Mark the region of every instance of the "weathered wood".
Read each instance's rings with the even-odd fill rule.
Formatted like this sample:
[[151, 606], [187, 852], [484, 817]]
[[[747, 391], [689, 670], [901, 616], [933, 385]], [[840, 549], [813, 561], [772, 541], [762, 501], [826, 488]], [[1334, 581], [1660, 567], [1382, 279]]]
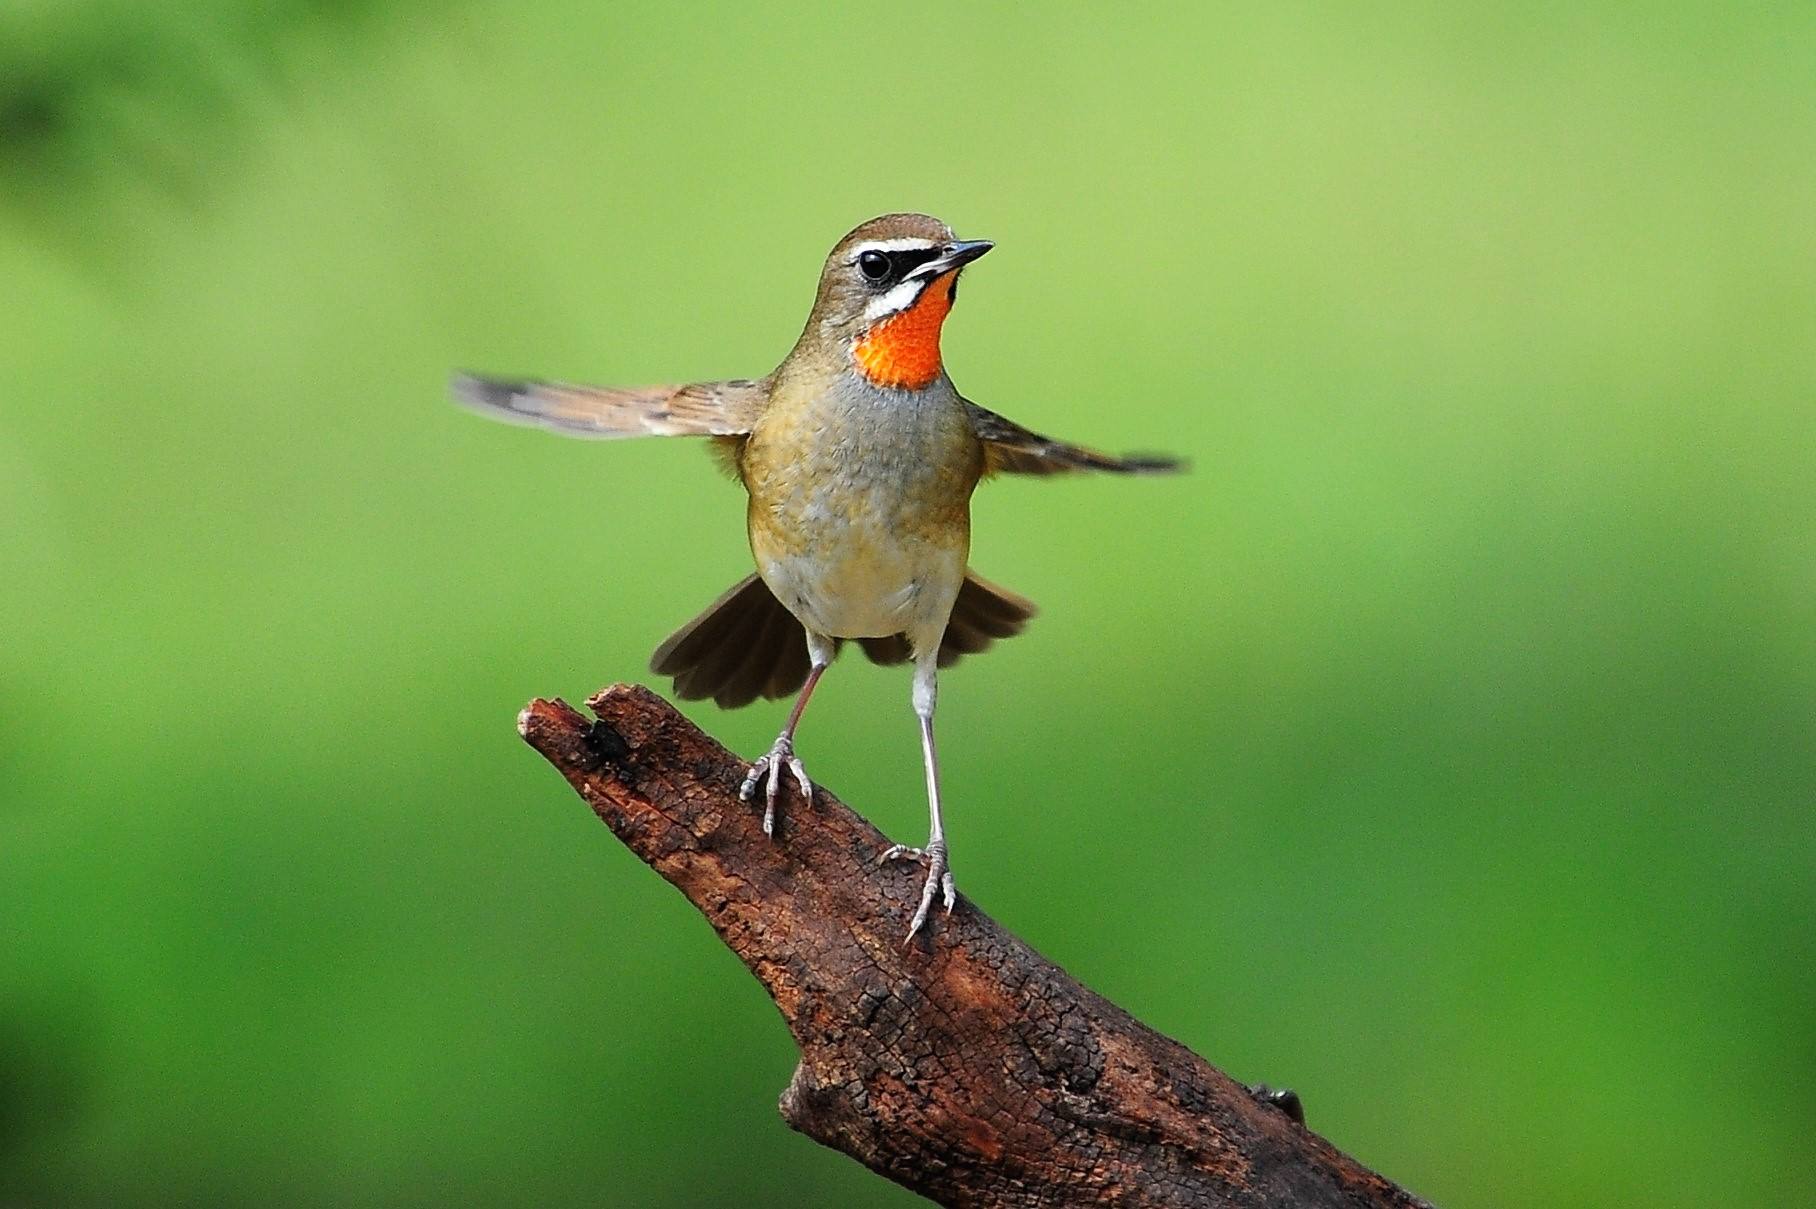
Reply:
[[687, 897], [774, 998], [802, 1054], [779, 1108], [789, 1125], [940, 1204], [966, 1207], [1105, 1206], [1410, 1207], [1426, 1203], [1365, 1168], [1177, 1043], [1146, 1027], [1036, 953], [965, 899], [904, 948], [903, 934], [924, 874], [915, 864], [877, 865], [889, 839], [822, 788], [810, 809], [790, 794], [773, 839], [761, 831], [761, 811], [737, 798], [745, 765], [646, 688], [619, 685], [592, 698], [593, 723], [561, 701], [534, 700], [518, 719], [525, 740], [554, 764], [618, 838]]

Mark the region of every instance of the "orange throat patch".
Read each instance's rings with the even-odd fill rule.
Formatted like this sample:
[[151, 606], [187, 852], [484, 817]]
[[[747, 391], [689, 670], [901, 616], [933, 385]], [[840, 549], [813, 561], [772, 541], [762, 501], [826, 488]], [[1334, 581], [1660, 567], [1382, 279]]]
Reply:
[[891, 388], [921, 389], [932, 383], [941, 371], [940, 329], [952, 306], [957, 269], [929, 281], [910, 307], [874, 325], [853, 346], [853, 357], [860, 370], [874, 385]]

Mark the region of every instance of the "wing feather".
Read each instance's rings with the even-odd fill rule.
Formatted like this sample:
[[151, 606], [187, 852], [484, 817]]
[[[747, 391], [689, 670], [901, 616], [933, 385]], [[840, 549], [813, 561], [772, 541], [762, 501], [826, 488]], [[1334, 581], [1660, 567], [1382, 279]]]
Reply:
[[1185, 468], [1182, 460], [1164, 455], [1137, 455], [1118, 456], [1046, 437], [967, 400], [967, 405], [975, 430], [985, 446], [985, 474], [1004, 473], [1044, 476], [1079, 471], [1097, 471], [1131, 474], [1176, 472]]
[[749, 433], [768, 395], [766, 382], [741, 379], [680, 385], [622, 388], [490, 379], [461, 373], [451, 381], [454, 400], [491, 418], [546, 428], [571, 437], [609, 439], [648, 435], [738, 436]]

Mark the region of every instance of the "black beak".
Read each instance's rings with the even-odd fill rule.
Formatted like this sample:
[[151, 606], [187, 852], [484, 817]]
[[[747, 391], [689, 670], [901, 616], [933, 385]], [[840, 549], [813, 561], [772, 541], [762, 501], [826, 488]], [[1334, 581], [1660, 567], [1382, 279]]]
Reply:
[[947, 245], [939, 256], [920, 265], [910, 274], [910, 278], [925, 277], [935, 277], [959, 268], [979, 258], [992, 249], [994, 244], [987, 240], [957, 241]]

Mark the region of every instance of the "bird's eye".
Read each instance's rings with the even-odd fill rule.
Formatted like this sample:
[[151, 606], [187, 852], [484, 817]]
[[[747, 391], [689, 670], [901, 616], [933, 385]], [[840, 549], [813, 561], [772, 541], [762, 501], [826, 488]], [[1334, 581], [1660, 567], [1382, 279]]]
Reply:
[[889, 275], [890, 266], [889, 258], [881, 252], [873, 250], [864, 252], [858, 259], [858, 266], [867, 280], [873, 283], [879, 283]]

